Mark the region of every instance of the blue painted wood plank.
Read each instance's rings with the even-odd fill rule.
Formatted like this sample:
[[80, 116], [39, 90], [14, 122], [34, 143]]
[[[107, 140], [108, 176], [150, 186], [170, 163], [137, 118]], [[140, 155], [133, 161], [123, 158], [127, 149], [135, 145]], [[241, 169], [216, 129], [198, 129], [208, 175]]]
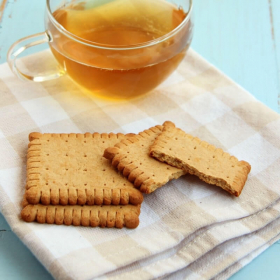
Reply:
[[7, 2], [7, 0], [1, 0], [0, 3], [0, 22], [1, 20], [3, 15]]
[[265, 279], [274, 280], [279, 280], [280, 276], [280, 268], [279, 264], [280, 252], [280, 243], [278, 240], [275, 244], [265, 251], [252, 262], [246, 266], [240, 271], [233, 275], [229, 280], [251, 280], [249, 279], [258, 280], [267, 280]]
[[[280, 112], [278, 105], [279, 81], [279, 76], [277, 72], [277, 63], [275, 59], [275, 52], [274, 43], [272, 39], [271, 28], [269, 4], [269, 0], [229, 0], [225, 1], [215, 0], [194, 0], [195, 22], [195, 29], [192, 47], [230, 77], [250, 92], [257, 98], [274, 110]], [[278, 43], [280, 37], [277, 37]]]
[[[10, 46], [17, 40], [26, 36], [30, 35], [44, 31], [44, 21], [45, 1], [23, 0], [10, 0], [6, 2], [5, 8], [0, 24], [0, 63], [6, 62], [6, 55]], [[48, 44], [45, 44], [35, 50], [42, 50], [48, 48]], [[32, 48], [31, 52], [35, 51]], [[25, 53], [28, 54], [28, 52]]]
[[24, 245], [12, 231], [0, 231], [0, 279], [7, 279], [11, 280], [16, 279], [26, 280], [33, 279], [49, 280], [53, 279], [49, 273], [38, 261], [32, 254]]
[[10, 227], [1, 213], [0, 214], [0, 231], [9, 231], [11, 230]]
[[269, 0], [270, 10], [270, 17], [272, 26], [271, 30], [274, 42], [275, 53], [277, 66], [278, 82], [278, 110], [279, 112], [280, 104], [280, 1], [278, 0]]

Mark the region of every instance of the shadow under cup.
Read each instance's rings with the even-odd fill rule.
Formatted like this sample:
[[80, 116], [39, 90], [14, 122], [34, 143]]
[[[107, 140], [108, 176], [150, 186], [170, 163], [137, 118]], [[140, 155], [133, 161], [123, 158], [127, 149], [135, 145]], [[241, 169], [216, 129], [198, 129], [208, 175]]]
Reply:
[[103, 98], [116, 99], [124, 99], [136, 97], [152, 90], [167, 78], [177, 67], [184, 57], [192, 38], [192, 25], [191, 16], [192, 0], [181, 0], [169, 2], [164, 0], [113, 0], [65, 1], [47, 0], [46, 31], [50, 48], [61, 68], [61, 73], [66, 73], [77, 83], [91, 93]]

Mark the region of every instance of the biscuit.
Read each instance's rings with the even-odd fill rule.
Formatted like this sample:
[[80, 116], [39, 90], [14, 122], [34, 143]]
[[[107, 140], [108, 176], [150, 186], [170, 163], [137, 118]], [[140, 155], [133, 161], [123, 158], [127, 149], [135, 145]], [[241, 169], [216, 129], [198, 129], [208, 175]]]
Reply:
[[79, 134], [51, 134], [31, 133], [29, 137], [30, 142], [29, 145], [27, 158], [27, 173], [26, 196], [28, 203], [34, 204], [73, 205], [99, 205], [103, 204], [107, 205], [130, 204], [137, 205], [142, 203], [143, 199], [143, 195], [122, 175], [117, 173], [108, 160], [103, 157], [104, 149], [115, 144], [121, 140], [129, 137], [131, 135], [115, 134], [112, 133], [108, 134], [91, 133]]
[[139, 225], [140, 205], [95, 205], [91, 206], [85, 205], [84, 206], [78, 205], [64, 205], [66, 206], [58, 205], [48, 205], [48, 206], [39, 204], [35, 205], [28, 204], [28, 205], [24, 207], [21, 213], [22, 219], [27, 222], [33, 222], [62, 225], [60, 224], [69, 225], [91, 227], [106, 227], [110, 228], [114, 227], [119, 228], [125, 227], [130, 228], [135, 228]]
[[127, 177], [130, 182], [133, 182], [134, 186], [144, 193], [150, 193], [162, 186], [172, 179], [175, 179], [185, 174], [186, 172], [182, 170], [160, 162], [149, 156], [149, 150], [150, 146], [158, 135], [162, 132], [162, 126], [155, 126], [138, 134], [121, 141], [113, 147], [107, 148], [104, 153], [104, 157], [111, 160], [114, 167], [125, 176]]
[[172, 122], [168, 121], [164, 123], [164, 127], [162, 132], [156, 139], [150, 149], [150, 155], [162, 162], [164, 162], [182, 169], [189, 173], [197, 176], [202, 180], [210, 184], [217, 185], [235, 196], [239, 196], [244, 186], [251, 168], [250, 164], [245, 161], [240, 161], [235, 157], [209, 144], [208, 143], [190, 135], [178, 128], [176, 128]]

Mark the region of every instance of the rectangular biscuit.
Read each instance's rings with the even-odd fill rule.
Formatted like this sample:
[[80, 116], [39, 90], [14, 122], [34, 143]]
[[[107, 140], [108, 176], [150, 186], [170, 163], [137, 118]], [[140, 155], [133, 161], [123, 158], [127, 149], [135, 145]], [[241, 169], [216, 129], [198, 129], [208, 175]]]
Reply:
[[29, 145], [27, 158], [27, 173], [26, 196], [27, 201], [31, 204], [36, 204], [40, 203], [46, 205], [52, 204], [71, 205], [104, 205], [132, 204], [137, 205], [142, 203], [143, 199], [143, 195], [124, 177], [116, 172], [108, 160], [103, 157], [104, 149], [117, 143], [122, 139], [126, 139], [129, 135], [106, 133], [101, 134], [97, 133], [73, 134], [51, 134], [31, 133], [29, 137], [30, 142]]
[[144, 193], [150, 193], [162, 186], [172, 179], [175, 179], [185, 174], [186, 172], [182, 170], [160, 162], [149, 156], [149, 150], [150, 146], [158, 135], [162, 132], [162, 126], [156, 126], [121, 141], [113, 147], [107, 148], [104, 153], [104, 157], [112, 161], [112, 165], [116, 168], [134, 184], [134, 186]]
[[202, 180], [210, 184], [217, 185], [235, 196], [239, 196], [244, 186], [251, 168], [250, 164], [245, 161], [239, 161], [236, 157], [232, 156], [220, 149], [186, 133], [177, 127], [171, 122], [168, 121], [163, 124], [164, 127], [162, 132], [156, 139], [150, 149], [150, 155], [162, 162], [164, 162], [182, 169], [189, 173], [197, 176]]
[[135, 228], [139, 225], [140, 205], [95, 205], [91, 206], [85, 205], [84, 206], [78, 205], [47, 205], [38, 204], [36, 205], [28, 204], [23, 209], [21, 213], [22, 219], [27, 222], [33, 222], [62, 225], [60, 224], [69, 225], [91, 227], [106, 227], [110, 228], [114, 227], [119, 228], [125, 227], [130, 228]]

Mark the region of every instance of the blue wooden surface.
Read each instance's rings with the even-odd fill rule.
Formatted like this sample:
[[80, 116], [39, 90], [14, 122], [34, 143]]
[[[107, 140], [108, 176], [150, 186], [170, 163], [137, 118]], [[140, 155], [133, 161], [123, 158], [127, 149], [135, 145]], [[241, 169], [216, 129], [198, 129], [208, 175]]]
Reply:
[[[280, 114], [280, 0], [194, 0], [195, 22], [195, 33], [192, 47], [209, 61], [250, 92], [258, 99]], [[0, 0], [0, 63], [5, 62], [8, 48], [15, 41], [21, 38], [44, 30], [44, 17], [45, 1], [31, 0]], [[0, 213], [0, 279], [52, 279], [50, 275], [13, 233]], [[280, 279], [280, 268], [278, 264], [280, 256], [280, 242], [278, 241], [252, 262], [233, 276], [230, 280], [252, 279], [256, 280], [267, 279], [273, 280]]]

